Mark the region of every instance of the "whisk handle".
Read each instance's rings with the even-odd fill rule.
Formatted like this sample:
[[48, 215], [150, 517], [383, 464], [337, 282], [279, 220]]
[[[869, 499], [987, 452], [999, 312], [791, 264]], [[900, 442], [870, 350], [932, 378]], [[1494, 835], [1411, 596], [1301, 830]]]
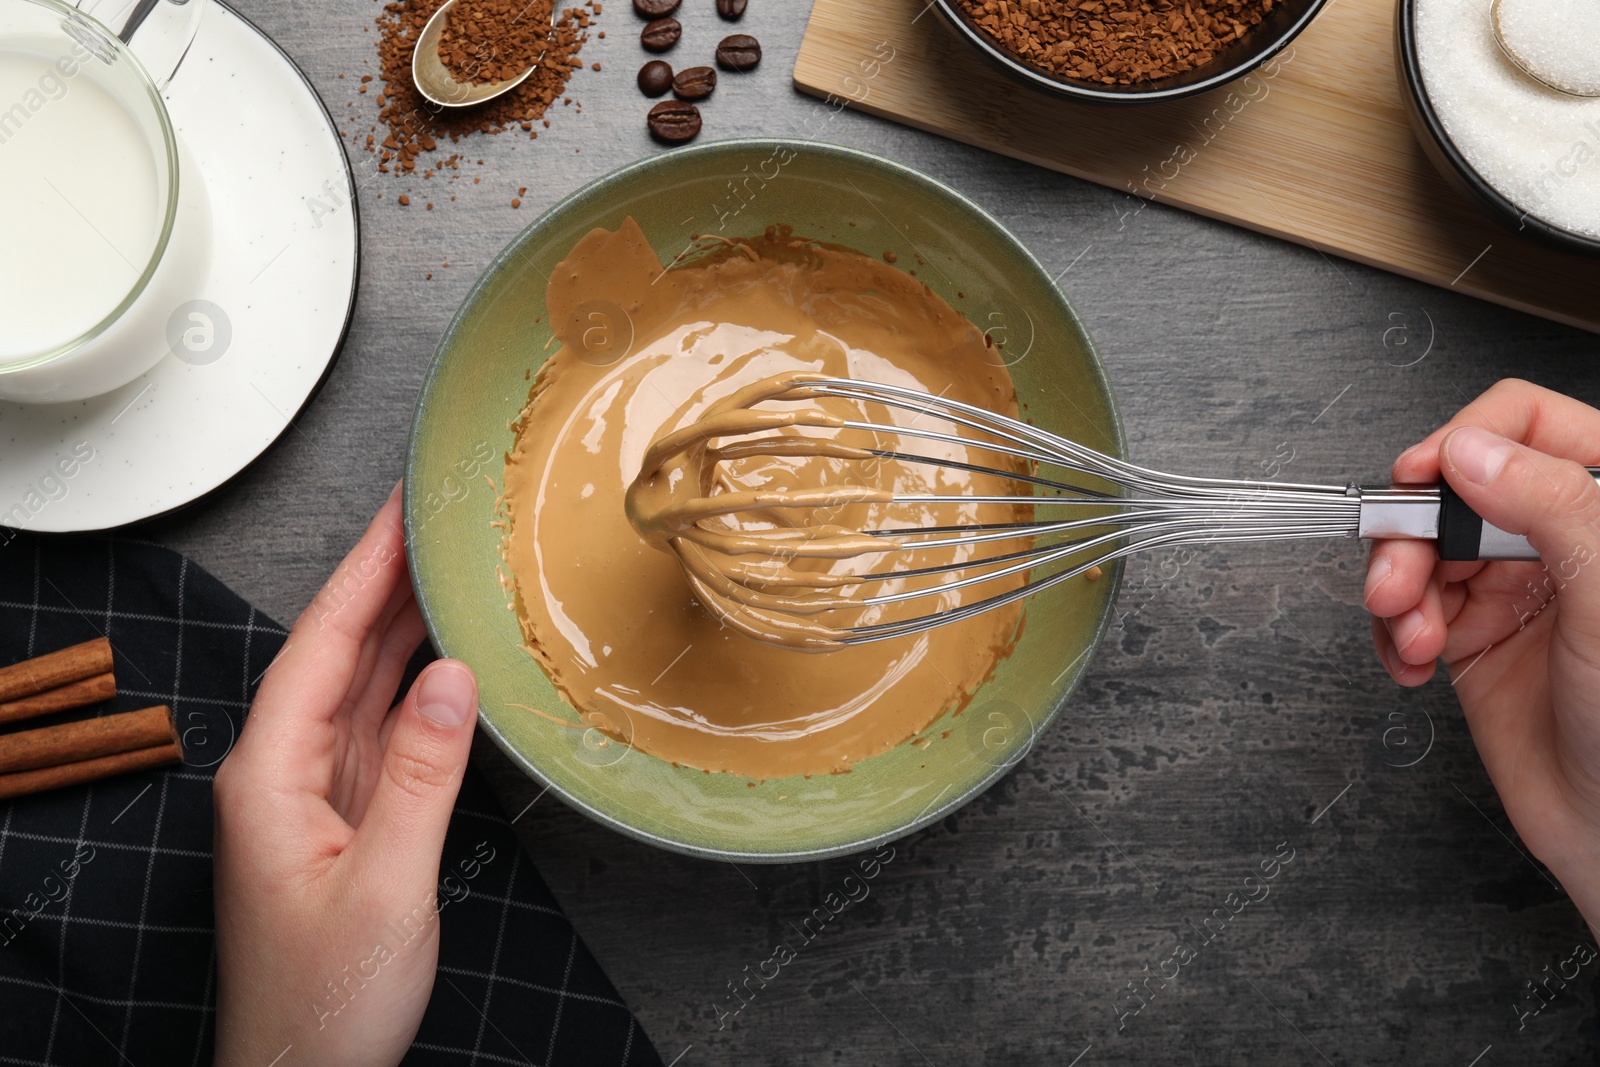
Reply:
[[[1394, 486], [1390, 487], [1363, 487], [1358, 491], [1361, 501], [1360, 535], [1364, 537], [1384, 537], [1436, 539], [1440, 559], [1453, 561], [1502, 560], [1534, 560], [1540, 557], [1522, 535], [1513, 534], [1486, 522], [1475, 512], [1446, 483], [1437, 487]], [[1588, 472], [1600, 483], [1600, 468], [1591, 467]]]
[[[1440, 487], [1442, 497], [1439, 520], [1438, 547], [1441, 560], [1538, 560], [1538, 554], [1523, 536], [1507, 532], [1482, 520], [1446, 483]], [[1596, 481], [1600, 483], [1600, 468], [1591, 467], [1587, 470]]]
[[1523, 536], [1504, 531], [1486, 522], [1447, 484], [1442, 484], [1438, 527], [1437, 546], [1440, 560], [1449, 561], [1504, 560], [1532, 560], [1538, 558], [1538, 554]]

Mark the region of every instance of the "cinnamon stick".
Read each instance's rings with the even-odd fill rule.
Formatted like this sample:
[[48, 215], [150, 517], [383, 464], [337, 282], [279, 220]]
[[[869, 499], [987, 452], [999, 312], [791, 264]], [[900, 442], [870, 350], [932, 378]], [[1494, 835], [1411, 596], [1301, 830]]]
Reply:
[[112, 672], [113, 666], [112, 650], [108, 640], [103, 637], [0, 669], [0, 702], [8, 702], [35, 695], [95, 676]]
[[88, 719], [55, 726], [0, 735], [0, 774], [50, 767], [176, 742], [178, 738], [169, 709], [164, 705], [137, 711]]
[[0, 774], [0, 800], [88, 782], [140, 770], [182, 764], [181, 748], [177, 740], [165, 744], [34, 770]]
[[116, 692], [114, 676], [108, 672], [8, 702], [0, 703], [0, 725], [84, 706], [112, 698]]

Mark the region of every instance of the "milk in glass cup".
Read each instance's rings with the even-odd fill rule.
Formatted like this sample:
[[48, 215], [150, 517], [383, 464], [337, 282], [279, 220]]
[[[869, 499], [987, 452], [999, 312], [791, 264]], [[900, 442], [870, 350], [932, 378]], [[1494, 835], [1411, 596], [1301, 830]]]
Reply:
[[38, 403], [83, 400], [124, 386], [168, 354], [168, 317], [199, 294], [211, 251], [209, 208], [199, 170], [177, 137], [160, 93], [192, 41], [204, 0], [113, 0], [73, 7], [57, 0], [0, 0], [0, 400]]

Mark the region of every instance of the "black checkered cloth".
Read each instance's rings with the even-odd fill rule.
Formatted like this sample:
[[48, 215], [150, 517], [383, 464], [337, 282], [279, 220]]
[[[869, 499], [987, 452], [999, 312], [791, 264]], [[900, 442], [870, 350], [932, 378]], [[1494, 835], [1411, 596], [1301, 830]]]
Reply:
[[[113, 646], [119, 695], [106, 705], [20, 724], [22, 728], [165, 703], [172, 708], [186, 748], [185, 767], [136, 774], [0, 803], [0, 1064], [159, 1067], [208, 1064], [213, 1054], [216, 986], [212, 899], [212, 775], [238, 734], [257, 683], [282, 643], [286, 632], [196, 565], [161, 546], [122, 539], [42, 538], [0, 530], [0, 664], [16, 662], [105, 634]], [[440, 962], [434, 992], [405, 1065], [660, 1066], [656, 1052], [531, 865], [483, 779], [469, 769], [444, 846], [441, 875], [456, 872], [456, 883], [442, 882]]]

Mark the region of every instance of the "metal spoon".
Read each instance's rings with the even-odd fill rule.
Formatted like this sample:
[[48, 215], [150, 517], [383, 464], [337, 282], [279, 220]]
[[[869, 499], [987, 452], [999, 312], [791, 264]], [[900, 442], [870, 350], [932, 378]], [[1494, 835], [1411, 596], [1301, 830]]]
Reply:
[[[441, 60], [439, 50], [440, 39], [446, 25], [448, 14], [459, 0], [449, 0], [430, 18], [419, 36], [413, 53], [412, 68], [413, 80], [420, 94], [433, 103], [447, 107], [462, 107], [482, 103], [500, 96], [517, 87], [531, 75], [544, 55], [543, 51], [524, 72], [514, 79], [484, 83], [462, 83], [457, 81]], [[553, 2], [551, 13], [552, 26], [556, 21], [559, 6]]]
[[[1570, 53], [1558, 58], [1570, 61], [1554, 70], [1544, 68], [1526, 49], [1530, 42], [1517, 39], [1506, 31], [1503, 20], [1505, 0], [1492, 0], [1490, 15], [1495, 39], [1503, 53], [1525, 74], [1548, 87], [1571, 96], [1590, 98], [1600, 97], [1600, 56], [1596, 56], [1590, 44], [1600, 33], [1600, 3], [1594, 4], [1588, 14], [1592, 21], [1589, 26], [1566, 26], [1561, 18], [1551, 18], [1543, 29], [1551, 40], [1563, 43]], [[1533, 0], [1513, 0], [1513, 3], [1527, 4]], [[1569, 63], [1575, 56], [1579, 61], [1575, 67]]]

